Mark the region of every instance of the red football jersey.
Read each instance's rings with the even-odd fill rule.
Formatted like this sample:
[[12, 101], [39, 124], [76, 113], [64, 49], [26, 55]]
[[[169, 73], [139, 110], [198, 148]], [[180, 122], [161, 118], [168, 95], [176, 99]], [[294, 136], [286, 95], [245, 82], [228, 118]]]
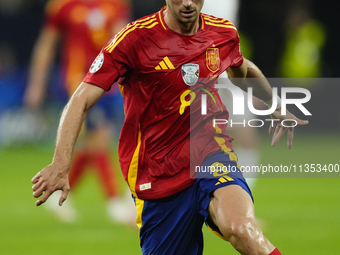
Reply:
[[[190, 169], [201, 164], [206, 156], [221, 149], [227, 153], [232, 153], [231, 137], [224, 132], [226, 125], [213, 126], [213, 118], [228, 119], [228, 113], [219, 99], [218, 93], [214, 88], [218, 76], [230, 66], [240, 66], [243, 62], [243, 58], [239, 48], [239, 40], [237, 32], [233, 24], [226, 20], [207, 15], [201, 14], [201, 27], [195, 35], [185, 35], [179, 34], [168, 28], [163, 20], [163, 8], [161, 11], [131, 23], [115, 36], [107, 46], [103, 48], [91, 67], [84, 81], [101, 87], [108, 91], [112, 84], [120, 78], [119, 83], [124, 99], [125, 115], [125, 123], [122, 129], [119, 144], [119, 158], [123, 174], [133, 194], [142, 199], [156, 199], [172, 195], [192, 185], [194, 180], [190, 175]], [[201, 94], [209, 93], [207, 100], [208, 111], [206, 116], [201, 116]]]
[[50, 0], [46, 9], [46, 19], [45, 26], [58, 30], [62, 37], [63, 44], [62, 51], [62, 67], [66, 85], [71, 95], [79, 85], [94, 59], [102, 48], [112, 36], [113, 32], [113, 25], [118, 21], [123, 19], [124, 21], [129, 20], [129, 16], [130, 10], [128, 5], [123, 0]]

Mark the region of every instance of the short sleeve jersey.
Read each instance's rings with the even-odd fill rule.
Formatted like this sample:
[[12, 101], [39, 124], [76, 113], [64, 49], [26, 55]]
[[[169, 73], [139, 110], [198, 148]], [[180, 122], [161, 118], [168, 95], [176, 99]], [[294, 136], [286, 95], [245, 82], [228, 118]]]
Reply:
[[123, 0], [98, 0], [94, 1], [82, 0], [50, 0], [47, 5], [46, 10], [46, 16], [45, 27], [57, 30], [62, 38], [62, 68], [67, 89], [72, 94], [78, 86], [87, 72], [93, 60], [101, 49], [108, 41], [112, 36], [114, 24], [118, 21], [123, 20], [129, 20], [129, 15], [130, 11], [129, 6]]
[[[129, 24], [104, 47], [93, 63], [84, 81], [98, 86], [107, 90], [119, 79], [120, 88], [124, 98], [125, 122], [121, 132], [119, 143], [119, 159], [123, 174], [133, 194], [142, 199], [157, 199], [172, 195], [192, 185], [194, 179], [189, 170], [198, 165], [210, 154], [222, 150], [226, 153], [232, 153], [232, 137], [224, 132], [226, 125], [213, 125], [213, 119], [218, 118], [228, 119], [228, 113], [225, 107], [219, 99], [218, 92], [213, 88], [218, 76], [230, 66], [240, 66], [243, 62], [243, 58], [239, 48], [239, 38], [235, 27], [231, 22], [200, 13], [201, 27], [195, 35], [185, 35], [179, 34], [168, 28], [163, 18], [164, 7], [160, 12], [147, 16]], [[203, 93], [208, 93], [207, 104], [208, 111], [206, 116], [200, 114], [201, 97]]]

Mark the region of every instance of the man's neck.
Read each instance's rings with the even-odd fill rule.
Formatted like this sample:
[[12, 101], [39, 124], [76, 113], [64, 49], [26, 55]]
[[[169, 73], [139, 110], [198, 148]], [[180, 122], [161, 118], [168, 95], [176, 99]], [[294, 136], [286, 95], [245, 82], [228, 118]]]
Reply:
[[174, 18], [174, 17], [170, 12], [170, 11], [166, 9], [166, 10], [163, 11], [163, 14], [164, 20], [167, 26], [172, 30], [178, 33], [185, 35], [194, 35], [199, 30], [200, 26], [200, 15], [195, 21], [188, 23], [182, 23]]

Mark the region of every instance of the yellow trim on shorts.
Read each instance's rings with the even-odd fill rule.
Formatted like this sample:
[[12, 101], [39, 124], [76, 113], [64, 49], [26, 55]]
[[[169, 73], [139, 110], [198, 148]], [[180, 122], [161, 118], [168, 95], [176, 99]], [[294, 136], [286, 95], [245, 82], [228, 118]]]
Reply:
[[139, 240], [140, 238], [140, 233], [143, 222], [142, 221], [142, 215], [144, 207], [144, 200], [140, 199], [136, 197], [135, 196], [135, 201], [137, 212], [136, 222], [139, 232]]
[[214, 234], [216, 235], [222, 239], [226, 241], [228, 240], [222, 235], [216, 231], [214, 230], [207, 224], [208, 229]]

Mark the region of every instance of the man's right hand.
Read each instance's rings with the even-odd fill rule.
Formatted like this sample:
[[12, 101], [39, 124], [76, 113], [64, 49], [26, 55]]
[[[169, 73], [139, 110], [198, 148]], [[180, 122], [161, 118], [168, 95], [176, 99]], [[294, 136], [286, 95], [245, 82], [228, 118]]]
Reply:
[[68, 177], [68, 170], [70, 169], [72, 162], [72, 154], [74, 146], [87, 112], [101, 97], [105, 91], [99, 87], [88, 83], [82, 82], [71, 98], [70, 100], [64, 109], [61, 117], [58, 129], [54, 155], [52, 163], [40, 171], [37, 175], [33, 177], [32, 182], [34, 184], [32, 188], [34, 192], [33, 196], [37, 198], [41, 197], [36, 203], [37, 207], [43, 203], [49, 198], [51, 194], [57, 190], [62, 190], [62, 194], [59, 200], [59, 205], [61, 205], [66, 199], [70, 190], [70, 187]]
[[40, 205], [47, 201], [51, 194], [57, 190], [62, 190], [62, 194], [59, 200], [60, 207], [66, 199], [70, 190], [70, 187], [68, 177], [68, 171], [62, 171], [52, 164], [46, 167], [39, 172], [33, 177], [32, 182], [34, 184], [32, 188], [33, 192], [33, 196], [40, 199], [35, 202], [36, 206]]

